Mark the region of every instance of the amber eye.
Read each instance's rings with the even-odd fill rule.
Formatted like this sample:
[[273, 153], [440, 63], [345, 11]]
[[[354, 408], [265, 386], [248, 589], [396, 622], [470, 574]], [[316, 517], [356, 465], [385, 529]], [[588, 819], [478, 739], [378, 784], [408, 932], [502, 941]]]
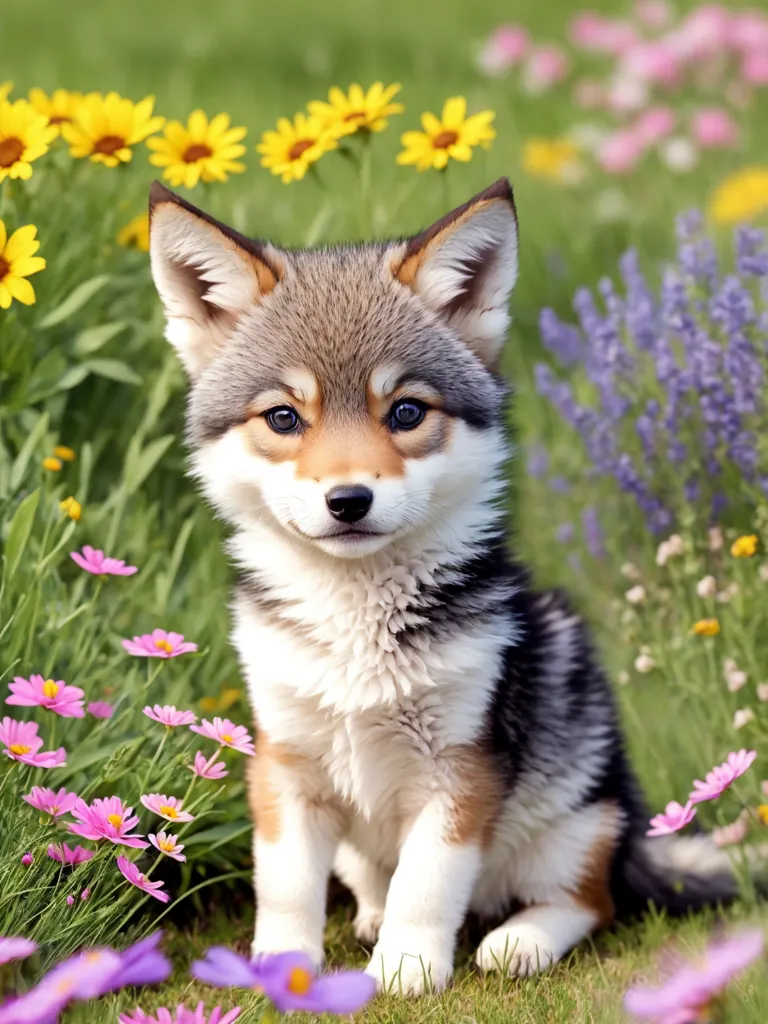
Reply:
[[291, 406], [280, 406], [267, 411], [264, 415], [268, 424], [273, 431], [280, 434], [289, 434], [295, 432], [299, 427], [301, 422], [297, 412]]
[[403, 399], [394, 403], [389, 414], [388, 420], [391, 430], [411, 430], [418, 426], [425, 418], [428, 407], [421, 401], [414, 399]]

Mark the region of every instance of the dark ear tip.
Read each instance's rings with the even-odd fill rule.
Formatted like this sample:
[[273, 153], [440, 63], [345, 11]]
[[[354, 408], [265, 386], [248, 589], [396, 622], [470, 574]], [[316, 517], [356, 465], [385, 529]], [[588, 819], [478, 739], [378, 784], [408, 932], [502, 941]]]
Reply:
[[168, 202], [179, 203], [179, 197], [158, 180], [156, 180], [151, 183], [149, 194], [149, 207], [150, 213], [159, 203]]

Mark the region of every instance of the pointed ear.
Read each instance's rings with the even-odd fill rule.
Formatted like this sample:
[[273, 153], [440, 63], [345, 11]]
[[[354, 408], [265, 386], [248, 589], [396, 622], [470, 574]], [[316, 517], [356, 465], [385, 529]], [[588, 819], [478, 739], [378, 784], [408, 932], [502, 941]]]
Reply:
[[518, 239], [517, 220], [512, 191], [508, 178], [503, 178], [410, 240], [395, 267], [396, 277], [414, 291], [430, 309], [447, 320], [458, 332], [467, 346], [489, 367], [495, 366], [502, 349], [510, 319], [508, 303], [518, 272]]
[[261, 301], [277, 284], [284, 270], [280, 255], [271, 247], [248, 239], [210, 217], [156, 181], [150, 189], [150, 255], [153, 278], [166, 312], [166, 336], [176, 349], [190, 377], [197, 377], [215, 357], [231, 336], [234, 326], [245, 311]]

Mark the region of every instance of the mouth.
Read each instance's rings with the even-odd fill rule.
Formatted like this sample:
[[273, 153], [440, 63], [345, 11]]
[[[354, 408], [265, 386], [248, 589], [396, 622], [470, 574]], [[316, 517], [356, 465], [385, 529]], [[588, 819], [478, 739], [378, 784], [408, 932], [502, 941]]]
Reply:
[[364, 530], [351, 528], [347, 529], [338, 529], [322, 535], [311, 535], [300, 529], [293, 521], [291, 524], [292, 528], [304, 538], [314, 542], [325, 541], [336, 541], [351, 544], [362, 542], [369, 539], [387, 536], [388, 534], [384, 532], [371, 530]]

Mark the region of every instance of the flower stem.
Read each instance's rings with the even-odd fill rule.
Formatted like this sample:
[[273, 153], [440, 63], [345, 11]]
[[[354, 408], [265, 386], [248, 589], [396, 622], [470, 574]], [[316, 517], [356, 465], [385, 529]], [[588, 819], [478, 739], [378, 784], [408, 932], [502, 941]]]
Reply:
[[140, 795], [144, 793], [151, 776], [152, 771], [160, 756], [169, 736], [171, 731], [170, 727], [166, 727], [164, 733], [156, 750], [153, 758], [143, 778], [139, 791]]

